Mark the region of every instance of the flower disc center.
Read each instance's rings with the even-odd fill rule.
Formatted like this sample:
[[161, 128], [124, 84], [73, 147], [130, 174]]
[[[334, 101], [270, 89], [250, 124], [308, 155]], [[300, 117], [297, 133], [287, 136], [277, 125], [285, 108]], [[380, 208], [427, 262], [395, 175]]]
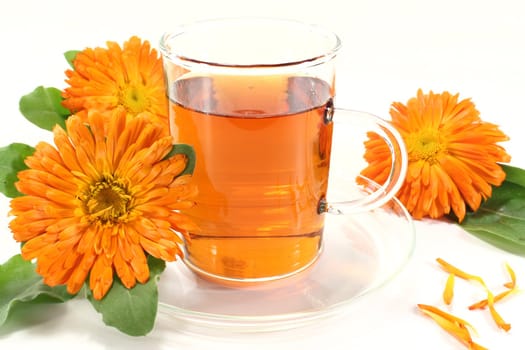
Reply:
[[104, 178], [91, 186], [90, 186], [88, 194], [84, 200], [84, 204], [87, 212], [91, 217], [92, 219], [97, 220], [103, 223], [115, 223], [127, 217], [128, 214], [131, 197], [125, 185], [121, 183], [121, 182], [111, 178]]
[[441, 139], [439, 131], [434, 129], [426, 129], [419, 132], [409, 135], [407, 142], [408, 149], [411, 160], [424, 160], [428, 162], [435, 162], [442, 151], [446, 148]]
[[144, 86], [130, 85], [122, 89], [121, 94], [120, 100], [122, 105], [130, 112], [136, 114], [147, 110], [148, 101], [147, 98], [147, 94]]

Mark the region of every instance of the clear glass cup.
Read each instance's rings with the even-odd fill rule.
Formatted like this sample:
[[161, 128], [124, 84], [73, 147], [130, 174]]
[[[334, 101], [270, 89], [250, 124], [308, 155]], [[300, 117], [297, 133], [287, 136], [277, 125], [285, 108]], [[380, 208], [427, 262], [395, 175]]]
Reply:
[[[198, 232], [190, 232], [191, 241], [186, 242], [185, 262], [193, 271], [206, 278], [229, 286], [244, 286], [290, 276], [311, 266], [320, 254], [322, 243], [325, 215], [353, 213], [378, 207], [389, 201], [400, 187], [406, 174], [407, 154], [401, 137], [389, 123], [371, 114], [334, 108], [335, 84], [335, 58], [342, 43], [337, 35], [318, 26], [285, 20], [254, 18], [237, 18], [205, 21], [182, 26], [164, 35], [160, 43], [170, 103], [170, 128], [174, 143], [190, 144], [195, 150], [196, 162], [193, 179], [200, 190], [194, 207], [184, 211], [199, 227]], [[392, 168], [388, 182], [365, 198], [352, 198], [351, 193], [344, 200], [332, 203], [326, 197], [332, 149], [333, 128], [340, 122], [352, 123], [366, 131], [378, 132], [391, 148]]]

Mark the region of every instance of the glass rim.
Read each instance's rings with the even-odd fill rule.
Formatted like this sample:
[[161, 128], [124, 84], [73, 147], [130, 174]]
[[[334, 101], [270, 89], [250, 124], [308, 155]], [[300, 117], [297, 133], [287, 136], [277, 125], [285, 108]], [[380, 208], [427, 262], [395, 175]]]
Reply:
[[[221, 68], [274, 68], [294, 66], [313, 66], [321, 64], [334, 58], [341, 47], [341, 41], [337, 34], [317, 24], [312, 24], [296, 20], [289, 19], [258, 17], [232, 17], [228, 18], [221, 18], [202, 20], [179, 25], [172, 30], [163, 34], [159, 43], [159, 49], [164, 59], [181, 63], [186, 66], [204, 65]], [[209, 27], [224, 25], [232, 25], [236, 23], [251, 23], [249, 24], [257, 23], [262, 26], [277, 25], [287, 26], [290, 28], [301, 30], [305, 39], [310, 35], [314, 34], [320, 37], [325, 37], [328, 44], [324, 49], [319, 48], [315, 54], [305, 55], [299, 58], [279, 61], [281, 62], [270, 62], [263, 60], [247, 63], [235, 62], [217, 59], [210, 59], [199, 57], [193, 54], [188, 54], [185, 47], [177, 47], [171, 43], [185, 35], [189, 35], [196, 31]]]

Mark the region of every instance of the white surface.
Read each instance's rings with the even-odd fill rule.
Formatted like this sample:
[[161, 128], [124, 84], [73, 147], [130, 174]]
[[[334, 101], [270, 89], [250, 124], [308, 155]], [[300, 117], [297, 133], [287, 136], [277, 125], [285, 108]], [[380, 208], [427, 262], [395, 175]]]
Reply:
[[[387, 117], [390, 102], [405, 101], [419, 89], [458, 92], [462, 98], [472, 97], [484, 120], [497, 123], [512, 139], [503, 144], [513, 157], [512, 164], [525, 168], [523, 128], [525, 89], [525, 3], [520, 0], [452, 0], [430, 1], [402, 0], [340, 1], [336, 0], [192, 1], [155, 0], [143, 1], [58, 1], [19, 0], [0, 4], [0, 34], [2, 46], [0, 64], [2, 115], [1, 146], [17, 141], [31, 144], [49, 138], [49, 132], [37, 130], [18, 113], [18, 99], [39, 85], [65, 87], [63, 71], [68, 67], [61, 54], [68, 50], [103, 45], [108, 40], [121, 42], [136, 34], [156, 45], [163, 32], [178, 24], [206, 18], [245, 15], [276, 16], [318, 23], [332, 29], [340, 35], [343, 45], [338, 64], [338, 105], [366, 111]], [[160, 316], [153, 332], [146, 337], [131, 338], [103, 325], [100, 317], [86, 301], [75, 301], [62, 305], [42, 306], [36, 314], [27, 314], [18, 322], [10, 322], [8, 329], [0, 329], [0, 345], [2, 349], [64, 348], [87, 349], [185, 349], [200, 348], [227, 349], [316, 349], [320, 348], [363, 349], [463, 349], [461, 345], [415, 309], [417, 303], [440, 305], [440, 296], [446, 276], [436, 265], [435, 258], [441, 257], [469, 271], [482, 274], [490, 285], [500, 286], [507, 278], [502, 266], [506, 260], [515, 268], [519, 284], [525, 281], [525, 259], [498, 250], [474, 238], [456, 226], [441, 222], [425, 220], [416, 223], [418, 241], [414, 256], [402, 275], [378, 293], [360, 303], [340, 317], [318, 325], [289, 332], [251, 335], [188, 333], [184, 325]], [[458, 281], [456, 301], [450, 311], [467, 319], [476, 326], [480, 335], [479, 342], [491, 349], [522, 349], [525, 342], [524, 294], [520, 294], [499, 305], [498, 310], [513, 327], [509, 334], [496, 329], [487, 313], [467, 311], [464, 305], [483, 294], [476, 286]], [[0, 197], [0, 228], [0, 261], [5, 261], [19, 250], [7, 227], [8, 200]]]

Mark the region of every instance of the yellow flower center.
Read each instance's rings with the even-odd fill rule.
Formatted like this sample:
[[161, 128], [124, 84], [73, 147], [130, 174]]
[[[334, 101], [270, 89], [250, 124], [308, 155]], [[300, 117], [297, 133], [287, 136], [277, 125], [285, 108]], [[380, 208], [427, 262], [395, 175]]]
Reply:
[[408, 149], [410, 160], [414, 161], [421, 160], [432, 163], [437, 162], [440, 154], [446, 149], [446, 145], [444, 143], [438, 130], [434, 129], [423, 129], [415, 133], [410, 134], [407, 138], [406, 143]]
[[117, 180], [110, 176], [103, 178], [89, 187], [87, 193], [81, 198], [84, 205], [85, 211], [89, 214], [91, 221], [98, 221], [104, 224], [111, 224], [127, 220], [130, 208], [130, 203], [132, 198], [127, 188], [122, 182]]
[[148, 104], [148, 95], [146, 87], [142, 85], [132, 85], [130, 84], [122, 89], [120, 97], [120, 103], [125, 107], [127, 111], [136, 114], [147, 110]]

